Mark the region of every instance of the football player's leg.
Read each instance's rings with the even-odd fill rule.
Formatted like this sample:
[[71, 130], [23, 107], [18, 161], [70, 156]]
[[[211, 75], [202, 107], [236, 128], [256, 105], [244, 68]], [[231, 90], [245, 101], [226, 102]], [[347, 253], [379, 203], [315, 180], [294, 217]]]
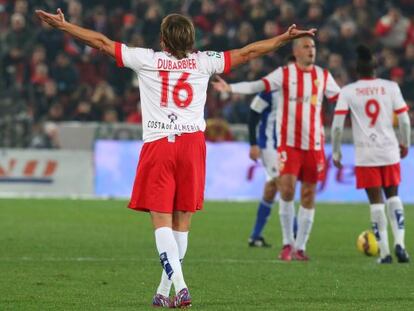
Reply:
[[261, 247], [270, 246], [265, 242], [263, 236], [262, 238], [262, 233], [265, 226], [271, 213], [271, 210], [273, 206], [273, 202], [277, 191], [277, 183], [275, 178], [266, 182], [264, 189], [263, 199], [259, 204], [257, 211], [256, 220], [249, 241], [249, 246], [257, 246]]
[[390, 252], [389, 247], [387, 225], [387, 219], [385, 213], [385, 207], [380, 187], [371, 187], [365, 189], [369, 199], [370, 205], [370, 210], [372, 226], [375, 235], [379, 245], [380, 251], [380, 255], [381, 259], [384, 259], [390, 257]]
[[275, 196], [277, 192], [278, 163], [276, 148], [265, 148], [261, 150], [261, 157], [262, 161], [266, 174], [266, 182], [262, 199], [258, 206], [255, 223], [251, 234], [248, 242], [250, 246], [266, 247], [271, 245], [266, 243], [262, 235], [263, 230], [271, 213]]
[[283, 247], [279, 255], [279, 259], [287, 261], [291, 261], [291, 256], [294, 244], [294, 236], [293, 227], [295, 214], [294, 199], [295, 189], [297, 178], [295, 175], [287, 174], [279, 177], [279, 190], [280, 192], [279, 209], [280, 222], [282, 230]]
[[282, 230], [283, 240], [283, 245], [293, 245], [294, 241], [293, 234], [293, 223], [295, 214], [294, 201], [295, 190], [297, 178], [295, 175], [283, 175], [279, 177], [280, 187], [280, 194], [279, 213]]
[[384, 191], [387, 199], [386, 204], [388, 216], [391, 226], [394, 238], [394, 242], [395, 252], [399, 262], [408, 262], [409, 258], [407, 253], [405, 249], [405, 235], [404, 212], [404, 208], [401, 200], [398, 194], [398, 186], [392, 186], [384, 188]]
[[[180, 262], [182, 266], [182, 264], [187, 250], [188, 242], [188, 235], [190, 227], [192, 213], [186, 212], [174, 211], [172, 224], [173, 234], [178, 247], [179, 257]], [[168, 297], [170, 293], [172, 282], [168, 277], [164, 270], [163, 272], [160, 283], [156, 292], [162, 295]]]
[[385, 194], [387, 199], [386, 202], [387, 211], [389, 220], [391, 224], [392, 231], [394, 236], [394, 244], [396, 245], [398, 244], [404, 248], [405, 247], [404, 238], [405, 234], [404, 217], [404, 208], [401, 200], [398, 194], [398, 186], [392, 186], [384, 189]]
[[178, 246], [173, 233], [172, 227], [173, 219], [172, 214], [153, 212], [150, 213], [155, 231], [155, 237], [157, 249], [160, 257], [160, 261], [167, 278], [172, 281], [177, 291], [187, 287], [185, 283], [180, 262]]
[[178, 211], [174, 211], [173, 216], [173, 234], [178, 246], [180, 262], [183, 263], [184, 258], [187, 250], [188, 242], [188, 236], [191, 224], [191, 220], [193, 213], [189, 212]]
[[313, 224], [314, 220], [315, 208], [314, 209], [315, 203], [316, 183], [312, 183], [303, 181], [301, 187], [301, 205], [298, 212], [298, 229], [295, 246], [296, 251], [305, 251], [307, 242], [309, 238]]
[[325, 172], [325, 156], [323, 150], [316, 150], [312, 151], [303, 151], [304, 162], [299, 179], [302, 181], [301, 192], [301, 205], [298, 212], [298, 229], [296, 237], [295, 250], [294, 257], [298, 260], [307, 260], [309, 259], [305, 252], [307, 242], [309, 239], [313, 225], [315, 212], [315, 204], [316, 188], [317, 182], [323, 180]]
[[279, 212], [283, 241], [283, 249], [279, 256], [280, 259], [285, 260], [291, 260], [291, 253], [294, 242], [294, 236], [293, 227], [295, 214], [294, 199], [296, 184], [303, 162], [300, 150], [288, 147], [278, 147], [278, 154], [279, 178], [278, 183], [280, 195], [279, 206]]

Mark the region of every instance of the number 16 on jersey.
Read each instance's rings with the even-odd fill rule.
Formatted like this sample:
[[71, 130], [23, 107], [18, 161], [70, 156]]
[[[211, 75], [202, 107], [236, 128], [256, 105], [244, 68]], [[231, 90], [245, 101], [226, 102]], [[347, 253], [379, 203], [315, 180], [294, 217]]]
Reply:
[[[180, 108], [184, 108], [188, 107], [191, 103], [193, 98], [193, 89], [190, 83], [187, 82], [190, 75], [190, 73], [183, 72], [177, 82], [174, 86], [172, 92], [172, 98], [176, 106]], [[159, 71], [159, 75], [162, 81], [161, 100], [161, 104], [160, 102], [161, 107], [168, 107], [168, 99], [170, 95], [169, 92], [169, 79], [170, 71]], [[186, 95], [184, 99], [180, 97], [180, 92], [181, 94], [185, 91]]]

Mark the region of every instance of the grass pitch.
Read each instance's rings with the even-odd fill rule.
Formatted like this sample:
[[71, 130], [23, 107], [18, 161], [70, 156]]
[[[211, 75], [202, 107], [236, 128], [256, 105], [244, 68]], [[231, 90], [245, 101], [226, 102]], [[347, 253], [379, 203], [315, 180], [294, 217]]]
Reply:
[[[358, 234], [369, 227], [369, 210], [367, 205], [318, 204], [313, 232], [307, 248], [312, 261], [284, 263], [275, 259], [281, 245], [277, 209], [274, 210], [264, 235], [274, 246], [268, 250], [247, 248], [247, 240], [256, 214], [256, 203], [210, 202], [194, 217], [184, 269], [186, 280], [193, 295], [193, 310], [414, 310], [414, 276], [412, 264], [377, 265], [374, 260], [357, 252], [355, 245]], [[161, 274], [148, 214], [128, 210], [123, 201], [25, 200], [0, 200], [0, 310], [151, 310], [150, 303]], [[408, 250], [414, 255], [414, 206], [406, 206], [407, 242]]]

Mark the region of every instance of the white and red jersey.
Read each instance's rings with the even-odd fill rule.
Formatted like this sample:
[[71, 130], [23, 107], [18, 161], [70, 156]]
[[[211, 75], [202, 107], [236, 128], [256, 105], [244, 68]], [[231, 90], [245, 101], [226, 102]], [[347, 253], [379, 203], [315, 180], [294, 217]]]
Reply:
[[344, 87], [341, 92], [335, 110], [335, 114], [346, 114], [350, 111], [351, 115], [353, 137], [355, 146], [356, 166], [381, 166], [394, 164], [400, 161], [399, 146], [393, 127], [394, 121], [394, 115], [408, 111], [408, 107], [403, 98], [399, 87], [397, 83], [388, 80], [380, 79], [361, 79]]
[[278, 146], [288, 146], [304, 150], [322, 150], [324, 141], [324, 131], [321, 114], [323, 97], [326, 96], [329, 102], [335, 102], [339, 94], [340, 89], [330, 73], [326, 70], [316, 65], [309, 71], [303, 71], [294, 63], [284, 67], [280, 67], [262, 79], [266, 87], [266, 91], [279, 91], [279, 103], [277, 111], [277, 120]]
[[128, 47], [124, 44], [116, 43], [115, 52], [118, 66], [128, 67], [135, 71], [138, 77], [141, 101], [143, 124], [143, 142], [149, 142], [174, 134], [189, 133], [205, 130], [204, 109], [209, 78], [212, 74], [227, 72], [230, 68], [230, 57], [229, 52], [196, 52], [189, 54], [187, 58], [179, 60], [167, 52], [157, 52], [150, 49]]

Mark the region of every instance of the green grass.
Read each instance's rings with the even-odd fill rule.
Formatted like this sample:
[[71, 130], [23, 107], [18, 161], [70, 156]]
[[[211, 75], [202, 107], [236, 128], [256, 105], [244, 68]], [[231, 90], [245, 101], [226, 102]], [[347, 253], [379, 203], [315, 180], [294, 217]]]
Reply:
[[[246, 246], [256, 210], [256, 203], [210, 202], [194, 218], [184, 269], [186, 280], [192, 293], [194, 310], [414, 310], [414, 275], [411, 265], [394, 264], [386, 266], [376, 265], [373, 258], [365, 257], [356, 251], [355, 242], [358, 234], [369, 227], [369, 207], [362, 205], [319, 204], [316, 215], [314, 228], [308, 248], [312, 260], [307, 263], [297, 262], [283, 263], [275, 259], [280, 247], [280, 232], [277, 214], [275, 209], [264, 234], [274, 246], [269, 249], [251, 249]], [[0, 200], [0, 310], [151, 310], [150, 303], [161, 273], [148, 214], [134, 212], [125, 208], [125, 201], [30, 200]], [[414, 236], [411, 224], [414, 214], [413, 206], [406, 206], [406, 217], [408, 225], [407, 244], [413, 253]]]

